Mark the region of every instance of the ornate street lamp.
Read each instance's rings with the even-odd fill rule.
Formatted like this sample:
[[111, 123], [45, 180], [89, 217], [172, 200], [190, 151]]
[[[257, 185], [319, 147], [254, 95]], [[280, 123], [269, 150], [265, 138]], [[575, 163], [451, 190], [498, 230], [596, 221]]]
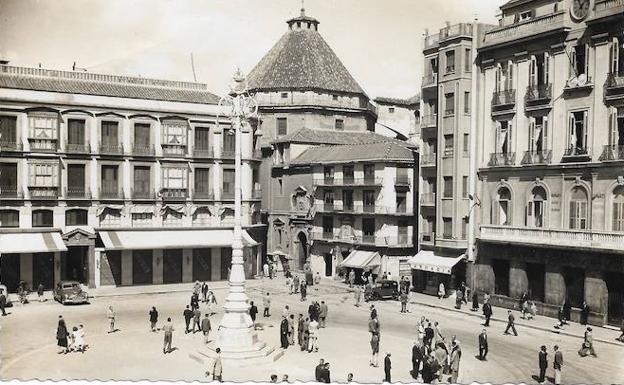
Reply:
[[231, 122], [231, 127], [228, 131], [224, 130], [223, 135], [235, 135], [235, 159], [234, 224], [231, 266], [229, 280], [229, 292], [224, 305], [224, 314], [219, 329], [219, 346], [225, 358], [245, 358], [245, 353], [250, 353], [258, 350], [257, 336], [253, 329], [253, 324], [248, 313], [248, 298], [245, 292], [245, 278], [242, 235], [241, 212], [242, 198], [241, 193], [241, 132], [251, 132], [249, 120], [257, 116], [258, 105], [253, 97], [249, 95], [245, 77], [238, 68], [230, 85], [230, 93], [220, 99], [219, 106], [225, 107], [227, 115]]

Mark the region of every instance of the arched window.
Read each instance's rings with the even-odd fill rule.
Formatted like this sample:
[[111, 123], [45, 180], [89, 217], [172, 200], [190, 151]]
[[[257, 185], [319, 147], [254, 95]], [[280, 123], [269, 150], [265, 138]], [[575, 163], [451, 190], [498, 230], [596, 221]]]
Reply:
[[33, 210], [32, 215], [32, 227], [53, 227], [53, 214], [52, 210]]
[[527, 206], [527, 226], [532, 227], [536, 227], [540, 228], [544, 226], [545, 218], [545, 210], [546, 206], [547, 196], [546, 192], [544, 188], [540, 186], [537, 186], [532, 189]]
[[569, 228], [572, 229], [582, 230], [587, 229], [588, 207], [588, 197], [587, 193], [585, 189], [581, 187], [574, 187], [572, 190], [569, 207], [570, 210], [569, 215]]
[[493, 203], [492, 208], [492, 224], [497, 225], [511, 225], [511, 193], [507, 187], [500, 187], [497, 192], [496, 197]]
[[613, 194], [613, 231], [619, 231], [624, 232], [624, 186], [619, 186], [614, 189]]
[[87, 225], [88, 219], [87, 210], [81, 209], [68, 209], [65, 214], [65, 220], [66, 226]]

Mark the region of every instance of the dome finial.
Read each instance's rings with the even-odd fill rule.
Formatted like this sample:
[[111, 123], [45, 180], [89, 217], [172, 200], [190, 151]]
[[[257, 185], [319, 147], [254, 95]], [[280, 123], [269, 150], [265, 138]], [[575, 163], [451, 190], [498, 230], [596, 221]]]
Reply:
[[301, 5], [302, 3], [301, 10], [301, 17], [305, 17], [305, 3], [304, 5], [305, 0], [301, 0]]

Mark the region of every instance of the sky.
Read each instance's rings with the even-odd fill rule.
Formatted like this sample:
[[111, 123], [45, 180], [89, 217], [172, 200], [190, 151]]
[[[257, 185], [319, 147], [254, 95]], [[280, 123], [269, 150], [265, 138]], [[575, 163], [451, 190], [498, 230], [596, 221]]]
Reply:
[[[299, 14], [302, 0], [0, 0], [0, 58], [10, 60], [11, 65], [71, 70], [73, 62], [91, 72], [190, 81], [194, 79], [191, 61], [193, 55], [197, 81], [208, 84], [209, 89], [218, 94], [225, 94], [231, 77], [237, 67], [247, 74], [287, 30], [286, 20]], [[305, 0], [306, 14], [320, 20], [319, 31], [358, 82], [370, 96], [408, 97], [418, 93], [423, 64], [422, 49], [424, 32], [437, 33], [446, 23], [472, 22], [476, 16], [481, 23], [496, 23], [495, 15], [503, 0]]]

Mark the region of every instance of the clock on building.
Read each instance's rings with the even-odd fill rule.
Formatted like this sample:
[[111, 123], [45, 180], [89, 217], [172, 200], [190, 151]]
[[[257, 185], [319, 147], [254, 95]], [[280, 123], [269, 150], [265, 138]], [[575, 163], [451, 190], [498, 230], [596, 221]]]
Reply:
[[580, 21], [585, 19], [589, 13], [590, 6], [591, 0], [572, 0], [571, 15], [576, 21]]

